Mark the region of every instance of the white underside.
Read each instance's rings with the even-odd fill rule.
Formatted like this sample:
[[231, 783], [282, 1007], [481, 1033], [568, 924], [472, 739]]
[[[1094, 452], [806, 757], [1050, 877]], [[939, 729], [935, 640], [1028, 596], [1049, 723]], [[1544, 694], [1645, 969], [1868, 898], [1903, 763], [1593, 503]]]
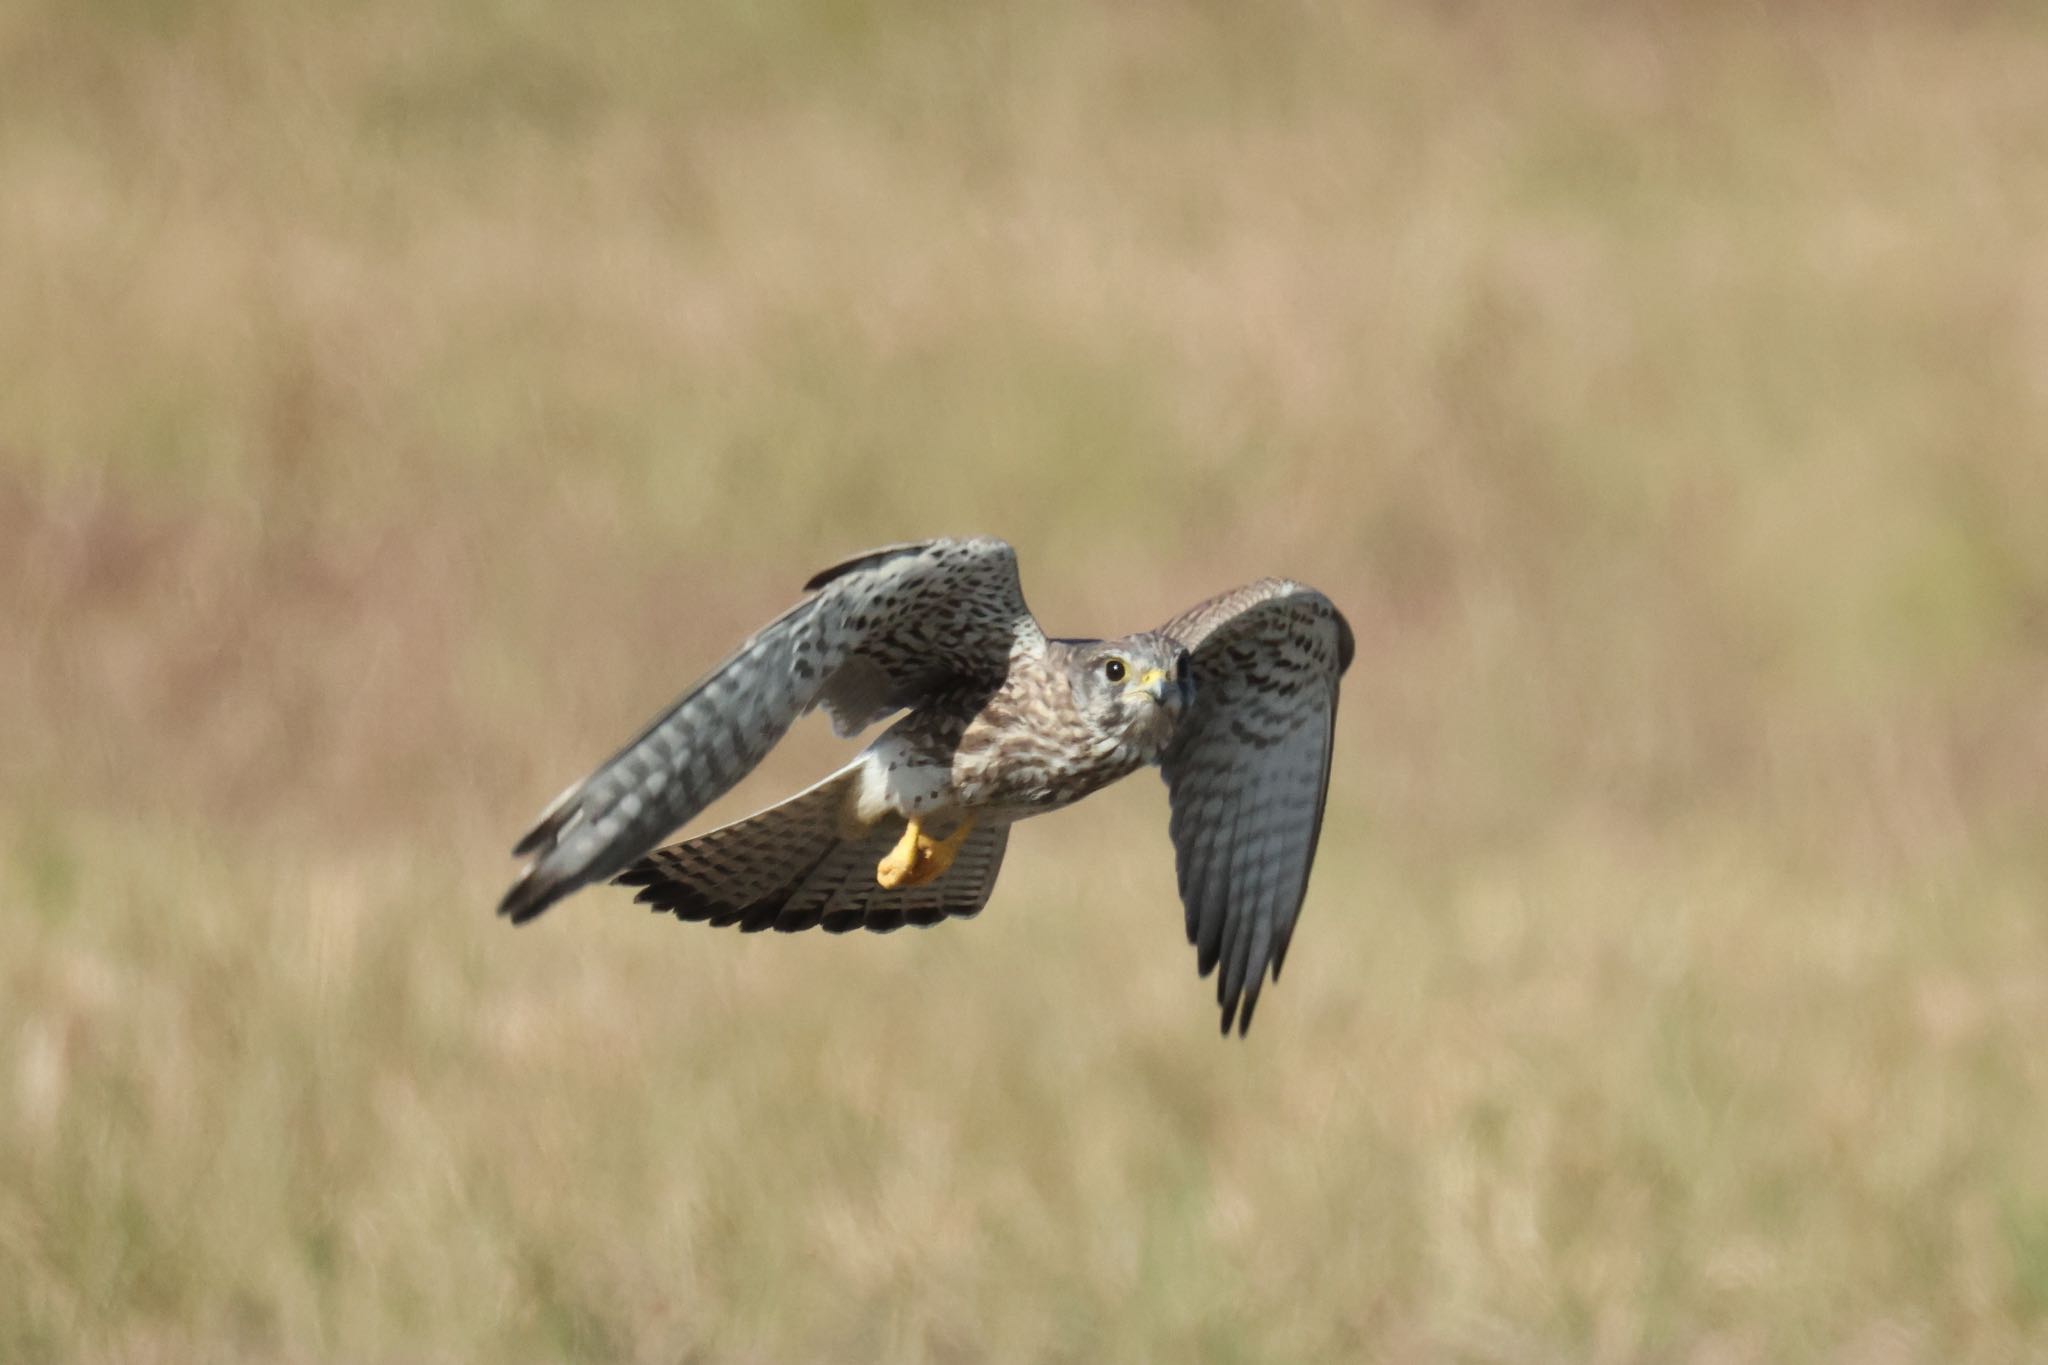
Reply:
[[852, 795], [853, 814], [864, 826], [890, 815], [906, 817], [944, 812], [952, 809], [950, 772], [948, 768], [916, 765], [911, 759], [910, 746], [894, 734], [884, 733], [854, 761], [859, 773]]

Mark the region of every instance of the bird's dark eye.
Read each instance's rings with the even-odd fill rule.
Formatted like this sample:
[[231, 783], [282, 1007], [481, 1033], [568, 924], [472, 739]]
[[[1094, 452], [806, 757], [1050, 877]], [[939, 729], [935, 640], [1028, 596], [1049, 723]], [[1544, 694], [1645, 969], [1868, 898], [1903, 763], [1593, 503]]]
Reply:
[[1126, 676], [1126, 663], [1119, 658], [1110, 658], [1103, 665], [1105, 678], [1112, 683], [1121, 682]]

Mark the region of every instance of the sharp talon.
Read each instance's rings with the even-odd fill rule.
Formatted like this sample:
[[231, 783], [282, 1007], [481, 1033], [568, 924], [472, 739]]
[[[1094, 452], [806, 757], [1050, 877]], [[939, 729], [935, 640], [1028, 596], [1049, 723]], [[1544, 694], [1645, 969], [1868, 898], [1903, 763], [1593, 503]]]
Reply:
[[913, 879], [921, 862], [923, 838], [920, 821], [913, 817], [908, 823], [902, 837], [892, 850], [876, 866], [876, 881], [882, 888], [891, 890], [916, 883]]
[[919, 847], [922, 858], [920, 863], [917, 884], [934, 880], [948, 870], [973, 827], [974, 820], [971, 815], [964, 818], [954, 832], [942, 840], [933, 841], [927, 836], [920, 836]]
[[935, 840], [922, 832], [921, 820], [914, 818], [909, 821], [902, 839], [876, 867], [877, 883], [886, 890], [926, 884], [944, 874], [949, 868], [972, 828], [975, 820], [969, 815], [945, 840]]

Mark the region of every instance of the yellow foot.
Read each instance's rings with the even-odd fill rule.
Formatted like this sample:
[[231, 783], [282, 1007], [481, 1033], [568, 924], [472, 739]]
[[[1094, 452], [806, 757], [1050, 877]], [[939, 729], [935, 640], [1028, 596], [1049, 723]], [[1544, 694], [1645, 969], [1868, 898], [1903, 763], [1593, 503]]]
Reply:
[[887, 856], [878, 863], [876, 873], [877, 883], [886, 890], [925, 884], [946, 873], [973, 826], [973, 816], [965, 817], [952, 834], [939, 841], [922, 832], [921, 819], [910, 818], [903, 836]]

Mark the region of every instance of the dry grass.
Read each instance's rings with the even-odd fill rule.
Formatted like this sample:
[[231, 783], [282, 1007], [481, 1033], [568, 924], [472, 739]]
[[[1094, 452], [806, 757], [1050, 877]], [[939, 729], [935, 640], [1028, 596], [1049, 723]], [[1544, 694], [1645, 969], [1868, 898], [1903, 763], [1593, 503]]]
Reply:
[[[0, 588], [0, 1359], [2005, 1361], [2048, 1354], [2048, 31], [2029, 7], [1345, 6], [534, 5], [27, 0], [0, 16]], [[1247, 1043], [1222, 1044], [1180, 935], [1155, 783], [1023, 831], [996, 902], [978, 924], [862, 942], [747, 939], [653, 921], [596, 892], [516, 935], [488, 915], [522, 821], [823, 563], [872, 543], [950, 529], [1008, 534], [1041, 614], [1066, 631], [1137, 628], [1232, 580], [1289, 571], [1328, 588], [1360, 628], [1322, 862], [1290, 967]], [[728, 807], [820, 771], [833, 747], [810, 731]]]

